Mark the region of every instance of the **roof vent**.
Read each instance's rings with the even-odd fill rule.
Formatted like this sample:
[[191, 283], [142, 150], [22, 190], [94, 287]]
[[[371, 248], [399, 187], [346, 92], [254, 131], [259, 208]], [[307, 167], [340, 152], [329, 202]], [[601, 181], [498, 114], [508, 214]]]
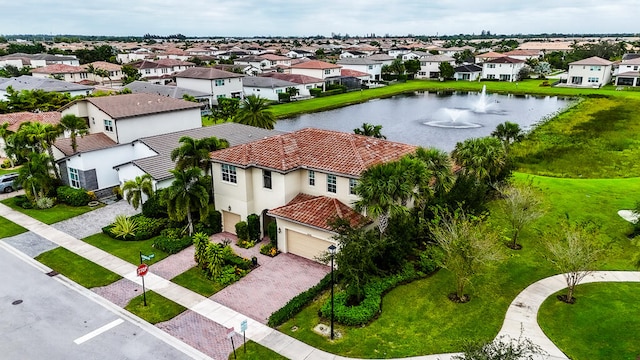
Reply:
[[148, 104], [152, 104], [152, 101], [150, 100], [149, 99]]

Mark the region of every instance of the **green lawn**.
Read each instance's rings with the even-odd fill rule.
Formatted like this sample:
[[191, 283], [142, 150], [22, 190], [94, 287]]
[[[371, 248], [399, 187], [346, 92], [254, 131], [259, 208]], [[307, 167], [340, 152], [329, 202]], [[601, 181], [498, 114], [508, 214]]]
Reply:
[[640, 302], [640, 283], [591, 283], [577, 286], [575, 296], [577, 300], [575, 304], [569, 305], [557, 300], [555, 295], [548, 298], [542, 305], [538, 314], [538, 320], [542, 329], [559, 348], [572, 359], [579, 360], [635, 359], [640, 358], [639, 336], [640, 332], [640, 314], [637, 307]]
[[87, 212], [97, 209], [98, 207], [91, 207], [87, 206], [75, 207], [64, 204], [58, 204], [49, 209], [25, 209], [15, 205], [13, 199], [9, 198], [1, 201], [4, 204], [12, 208], [46, 224], [51, 224], [78, 216]]
[[171, 281], [177, 284], [195, 292], [205, 297], [209, 297], [216, 293], [225, 287], [207, 278], [201, 269], [196, 266], [173, 278]]
[[154, 324], [169, 320], [188, 309], [152, 291], [148, 290], [146, 292], [146, 300], [147, 306], [144, 306], [143, 295], [140, 295], [132, 299], [125, 307], [126, 310], [142, 318], [148, 322]]
[[18, 172], [19, 168], [7, 169], [1, 169], [0, 167], [0, 175], [3, 175], [9, 173], [13, 173]]
[[67, 277], [77, 283], [87, 288], [99, 287], [108, 285], [120, 279], [120, 276], [84, 258], [61, 247], [59, 247], [42, 254], [36, 257], [36, 259], [50, 268]]
[[232, 360], [236, 359], [241, 360], [286, 360], [287, 358], [282, 356], [275, 352], [263, 346], [252, 341], [247, 341], [246, 345], [240, 346], [242, 344], [236, 344], [236, 358], [234, 358], [234, 354], [232, 352], [227, 359]]
[[163, 251], [152, 247], [154, 238], [141, 241], [123, 241], [114, 239], [103, 233], [97, 233], [82, 240], [128, 262], [136, 265], [140, 264], [140, 252], [146, 255], [153, 253], [155, 256], [150, 260], [144, 261], [149, 265], [157, 262], [165, 258], [169, 255]]
[[637, 160], [640, 156], [640, 139], [637, 135], [640, 131], [640, 99], [620, 98], [594, 98], [586, 99], [553, 120], [538, 127], [523, 141], [513, 146], [513, 153], [519, 170], [528, 173], [561, 177], [580, 178], [620, 178], [640, 176], [640, 164]]
[[0, 217], [0, 239], [14, 236], [22, 233], [27, 231], [26, 229], [19, 225], [12, 222], [4, 217]]
[[[631, 245], [626, 235], [632, 227], [616, 214], [619, 209], [630, 208], [640, 196], [640, 181], [635, 179], [599, 180], [583, 180], [561, 179], [515, 174], [516, 181], [531, 181], [543, 193], [548, 213], [532, 227], [524, 231], [519, 242], [524, 246], [519, 252], [504, 248], [506, 258], [483, 276], [476, 279], [467, 291], [473, 299], [467, 304], [454, 304], [448, 300], [447, 294], [453, 291], [453, 279], [449, 272], [442, 270], [431, 277], [398, 287], [384, 297], [381, 316], [366, 327], [338, 327], [345, 337], [332, 343], [311, 330], [319, 321], [318, 310], [327, 295], [278, 328], [292, 336], [327, 351], [345, 356], [369, 358], [403, 357], [455, 351], [459, 351], [466, 341], [490, 341], [495, 337], [501, 327], [506, 309], [517, 294], [532, 283], [555, 273], [544, 257], [546, 250], [539, 241], [541, 233], [557, 229], [557, 222], [567, 215], [574, 220], [592, 220], [602, 225], [600, 239], [605, 248], [605, 259], [599, 265], [599, 269], [633, 269], [631, 257], [637, 249]], [[504, 222], [498, 207], [491, 203], [491, 224], [499, 229], [504, 228]], [[290, 330], [297, 325], [298, 331]]]

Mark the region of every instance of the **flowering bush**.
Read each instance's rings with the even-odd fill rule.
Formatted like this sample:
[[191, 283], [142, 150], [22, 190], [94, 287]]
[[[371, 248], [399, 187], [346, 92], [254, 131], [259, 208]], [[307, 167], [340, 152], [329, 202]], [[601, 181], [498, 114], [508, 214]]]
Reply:
[[255, 246], [256, 242], [254, 241], [238, 239], [237, 246], [247, 249], [252, 247]]
[[260, 248], [260, 252], [261, 254], [273, 257], [280, 253], [279, 252], [276, 247], [271, 244], [265, 244]]

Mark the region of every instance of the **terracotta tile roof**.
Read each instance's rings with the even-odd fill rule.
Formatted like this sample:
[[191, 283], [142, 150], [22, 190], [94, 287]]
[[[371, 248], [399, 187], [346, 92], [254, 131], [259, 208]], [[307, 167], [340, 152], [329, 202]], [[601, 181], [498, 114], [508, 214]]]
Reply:
[[520, 49], [516, 49], [508, 52], [506, 52], [502, 55], [511, 56], [539, 56], [541, 51], [537, 50]]
[[86, 69], [80, 66], [75, 66], [63, 64], [53, 64], [31, 70], [32, 73], [55, 74], [77, 73], [81, 73], [86, 72]]
[[176, 77], [187, 78], [203, 79], [210, 80], [218, 79], [233, 78], [244, 77], [244, 75], [230, 72], [209, 67], [194, 67], [183, 71], [175, 75]]
[[310, 60], [312, 61], [308, 61], [296, 64], [291, 66], [291, 68], [306, 69], [322, 69], [341, 68], [341, 66], [339, 65], [329, 63], [317, 60]]
[[139, 93], [135, 94], [128, 94], [88, 98], [78, 101], [87, 101], [106, 113], [114, 119], [119, 119], [151, 114], [168, 112], [196, 108], [200, 108], [201, 104], [154, 94]]
[[594, 65], [607, 66], [612, 65], [612, 61], [606, 60], [596, 56], [594, 56], [592, 57], [569, 63], [569, 65]]
[[160, 64], [159, 62], [147, 60], [138, 60], [127, 65], [129, 65], [139, 70], [142, 69], [166, 68], [171, 66]]
[[82, 65], [80, 65], [86, 69], [89, 65], [94, 65], [92, 66], [96, 69], [101, 69], [109, 71], [121, 71], [121, 65], [111, 63], [102, 61], [97, 61], [89, 64]]
[[497, 58], [507, 56], [503, 54], [491, 51], [481, 54], [475, 56], [478, 58]]
[[42, 112], [38, 113], [24, 112], [18, 112], [16, 113], [0, 114], [0, 124], [9, 123], [8, 129], [15, 132], [19, 129], [20, 124], [27, 122], [37, 122], [41, 123], [46, 124], [58, 125], [60, 121], [61, 117], [61, 113], [57, 112]]
[[262, 54], [261, 57], [268, 60], [275, 61], [287, 61], [291, 59], [285, 56], [282, 56], [274, 54], [270, 54], [268, 53], [266, 54]]
[[358, 77], [371, 76], [367, 73], [350, 69], [341, 69], [341, 76], [350, 77]]
[[195, 66], [195, 64], [190, 62], [180, 60], [176, 59], [158, 59], [160, 60], [155, 60], [156, 63], [166, 66]]
[[286, 81], [288, 81], [299, 84], [323, 83], [324, 81], [321, 79], [309, 76], [298, 74], [288, 74], [282, 73], [272, 72], [270, 73], [264, 73], [259, 76], [264, 77], [271, 77]]
[[243, 167], [249, 167], [253, 166], [283, 172], [287, 172], [302, 168], [307, 168], [325, 172], [357, 177], [365, 170], [373, 165], [395, 160], [415, 151], [415, 146], [364, 136], [322, 129], [307, 128], [294, 132], [268, 138], [218, 151], [211, 153], [211, 159], [215, 162], [234, 164]]
[[332, 231], [333, 229], [327, 223], [336, 218], [341, 218], [347, 220], [352, 227], [359, 227], [368, 222], [366, 218], [343, 203], [336, 199], [324, 196], [319, 196], [315, 197], [305, 194], [299, 194], [290, 202], [284, 206], [273, 209], [267, 213], [272, 216], [278, 217], [325, 230]]
[[503, 56], [498, 58], [487, 61], [486, 63], [523, 63], [526, 61], [522, 60], [513, 58], [507, 56]]
[[[76, 153], [80, 153], [98, 150], [107, 148], [118, 145], [117, 143], [103, 133], [87, 134], [83, 137], [76, 137], [77, 147]], [[74, 154], [71, 145], [71, 138], [63, 138], [55, 140], [54, 146], [60, 150], [66, 157]]]

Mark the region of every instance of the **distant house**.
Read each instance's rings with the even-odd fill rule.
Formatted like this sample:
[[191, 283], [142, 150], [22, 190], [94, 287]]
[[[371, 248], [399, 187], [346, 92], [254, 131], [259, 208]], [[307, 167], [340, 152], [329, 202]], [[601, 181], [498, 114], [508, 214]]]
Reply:
[[284, 56], [283, 56], [272, 54], [266, 53], [268, 54], [264, 54], [260, 55], [260, 57], [270, 62], [270, 64], [269, 68], [274, 68], [277, 66], [284, 66], [288, 67], [291, 66], [291, 58]]
[[321, 79], [326, 82], [339, 81], [341, 74], [340, 72], [341, 66], [339, 65], [316, 60], [309, 61], [303, 62], [291, 66], [291, 74], [296, 74], [309, 76]]
[[347, 51], [343, 51], [339, 56], [340, 59], [355, 58], [363, 58], [367, 56], [367, 53], [355, 50], [345, 50]]
[[174, 74], [185, 70], [196, 66], [194, 65], [196, 64], [178, 59], [166, 58], [168, 59], [163, 59], [155, 60], [155, 62], [159, 64], [170, 68], [170, 74]]
[[[41, 112], [37, 113], [27, 112], [18, 112], [14, 113], [0, 114], [0, 126], [8, 122], [8, 130], [16, 132], [22, 123], [31, 122], [36, 122], [45, 124], [58, 125], [62, 115], [56, 111], [51, 112]], [[0, 137], [0, 157], [6, 157], [4, 140]]]
[[279, 93], [286, 93], [288, 88], [292, 87], [297, 88], [300, 92], [299, 84], [288, 81], [282, 80], [276, 78], [268, 77], [253, 76], [244, 78], [243, 81], [244, 95], [246, 96], [253, 95], [273, 101], [279, 101]]
[[30, 76], [24, 75], [19, 77], [5, 78], [0, 78], [0, 100], [6, 99], [7, 89], [9, 87], [16, 91], [29, 90], [42, 90], [48, 92], [68, 93], [72, 96], [84, 95], [85, 96], [90, 94], [94, 91], [94, 87], [48, 78], [37, 78]]
[[267, 70], [271, 69], [271, 61], [266, 59], [261, 56], [255, 55], [250, 55], [234, 60], [234, 65], [250, 65], [256, 73], [254, 76]]
[[121, 70], [122, 66], [120, 65], [102, 61], [98, 61], [87, 64], [81, 66], [86, 69], [91, 65], [95, 69], [104, 70], [108, 72], [108, 77], [102, 77], [93, 73], [89, 73], [89, 80], [99, 83], [104, 84], [107, 80], [111, 86], [114, 83], [120, 84], [124, 75]]
[[483, 67], [481, 78], [491, 80], [496, 79], [503, 81], [513, 82], [518, 80], [518, 72], [525, 66], [525, 62], [522, 60], [514, 59], [506, 56], [493, 59], [482, 63], [482, 69]]
[[440, 70], [439, 68], [441, 63], [448, 63], [453, 66], [455, 65], [455, 59], [445, 55], [429, 55], [420, 58], [420, 69], [416, 75], [416, 78], [421, 79], [438, 79], [440, 76]]
[[570, 63], [567, 78], [567, 86], [578, 87], [600, 87], [611, 82], [612, 74], [612, 68], [613, 62], [595, 56], [589, 58]]
[[211, 106], [209, 93], [207, 93], [189, 89], [182, 88], [177, 86], [172, 86], [155, 84], [143, 81], [135, 81], [124, 86], [124, 87], [128, 89], [133, 93], [140, 93], [155, 94], [170, 97], [176, 99], [184, 99], [185, 95], [194, 97], [198, 102], [202, 104], [201, 110], [207, 114], [210, 110]]
[[455, 72], [454, 75], [454, 79], [457, 80], [470, 81], [474, 81], [478, 80], [481, 76], [482, 72], [482, 67], [476, 64], [466, 64], [454, 68]]
[[382, 63], [368, 58], [345, 58], [338, 61], [336, 64], [342, 66], [343, 69], [353, 70], [369, 74], [371, 80], [380, 80], [381, 76]]
[[402, 55], [401, 58], [404, 61], [410, 60], [414, 60], [429, 56], [432, 56], [433, 54], [427, 52], [414, 50], [411, 50], [411, 51]]
[[244, 75], [221, 70], [213, 68], [195, 67], [186, 70], [175, 75], [177, 86], [184, 88], [198, 91], [208, 93], [212, 104], [217, 105], [217, 98], [225, 97], [228, 98], [242, 98], [243, 88], [243, 81]]
[[506, 56], [506, 55], [496, 52], [490, 51], [485, 53], [479, 54], [475, 56], [475, 62], [480, 64], [489, 61]]
[[373, 54], [375, 55], [368, 56], [367, 59], [375, 61], [381, 64], [382, 66], [387, 65], [391, 65], [393, 61], [395, 58], [386, 54]]
[[542, 51], [538, 50], [537, 50], [516, 49], [511, 51], [503, 53], [503, 55], [513, 58], [521, 60], [526, 61], [530, 59], [537, 59], [541, 57], [542, 55]]
[[270, 77], [275, 78], [289, 82], [295, 83], [300, 91], [298, 97], [306, 97], [310, 96], [309, 90], [313, 88], [323, 88], [324, 82], [323, 80], [309, 76], [297, 74], [289, 74], [283, 73], [271, 72], [260, 75], [263, 77]]
[[50, 65], [59, 64], [73, 66], [79, 66], [79, 60], [74, 56], [67, 56], [47, 54], [36, 54], [14, 53], [0, 57], [0, 68], [10, 65], [17, 67], [19, 69], [26, 66], [34, 68], [44, 67]]
[[405, 54], [406, 54], [413, 50], [412, 49], [405, 47], [393, 47], [395, 48], [391, 48], [388, 52], [388, 55], [394, 58], [395, 59], [400, 57]]
[[285, 56], [295, 59], [298, 58], [302, 58], [314, 56], [315, 54], [309, 51], [301, 49], [293, 49], [286, 53]]
[[623, 59], [620, 63], [616, 77], [615, 84], [617, 86], [640, 86], [640, 57], [633, 57], [627, 60]]
[[31, 72], [33, 77], [38, 78], [52, 78], [69, 82], [79, 82], [88, 79], [88, 74], [87, 70], [83, 67], [79, 66], [74, 66], [62, 64], [54, 64], [38, 68], [32, 70]]
[[141, 74], [141, 78], [156, 84], [164, 85], [172, 80], [172, 76], [173, 71], [171, 65], [164, 65], [160, 63], [155, 61], [145, 60], [140, 60], [127, 64], [137, 69], [140, 74]]

